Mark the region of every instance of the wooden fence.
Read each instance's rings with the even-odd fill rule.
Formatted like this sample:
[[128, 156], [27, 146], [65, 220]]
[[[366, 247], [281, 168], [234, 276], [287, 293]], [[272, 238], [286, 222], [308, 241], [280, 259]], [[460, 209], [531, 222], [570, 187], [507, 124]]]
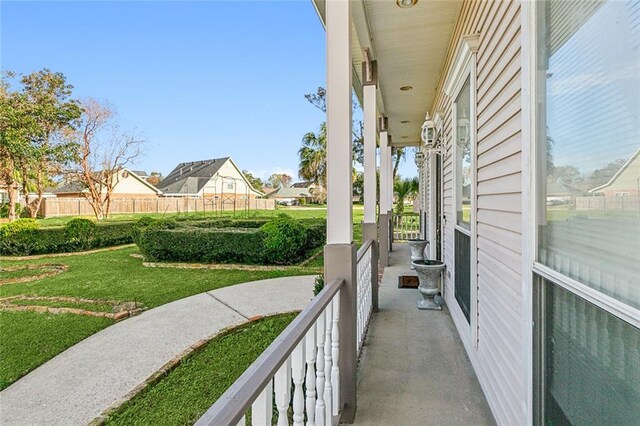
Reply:
[[[160, 197], [158, 198], [117, 198], [112, 200], [110, 214], [142, 214], [146, 213], [161, 214], [168, 214], [200, 212], [207, 213], [226, 212], [230, 211], [241, 212], [249, 210], [275, 210], [275, 199], [234, 199], [227, 200], [223, 199], [179, 197]], [[41, 206], [39, 216], [45, 218], [63, 216], [90, 216], [94, 213], [88, 200], [81, 198], [45, 198]]]
[[640, 197], [636, 195], [631, 195], [627, 196], [603, 196], [581, 197], [575, 197], [575, 210], [588, 210], [613, 211], [640, 212]]

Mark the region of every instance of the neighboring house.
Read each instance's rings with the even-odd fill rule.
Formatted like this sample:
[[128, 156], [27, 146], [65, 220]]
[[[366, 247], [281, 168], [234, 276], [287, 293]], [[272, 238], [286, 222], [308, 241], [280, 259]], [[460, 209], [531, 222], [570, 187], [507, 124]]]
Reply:
[[181, 163], [176, 166], [157, 186], [165, 196], [182, 196], [212, 198], [221, 198], [225, 200], [243, 199], [261, 197], [263, 193], [253, 188], [246, 178], [230, 157]]
[[276, 188], [266, 187], [262, 187], [261, 191], [262, 191], [265, 197], [268, 198], [268, 195], [272, 193], [278, 189]]
[[546, 195], [547, 199], [547, 205], [556, 205], [569, 203], [573, 197], [583, 196], [586, 195], [586, 192], [580, 189], [573, 186], [560, 181], [554, 182], [547, 182], [547, 191]]
[[294, 188], [306, 188], [310, 189], [315, 188], [316, 185], [313, 182], [309, 181], [303, 181], [301, 182], [297, 182], [292, 184], [291, 187]]
[[313, 202], [314, 198], [309, 187], [295, 187], [281, 187], [267, 194], [267, 198], [275, 199], [278, 204], [295, 205]]
[[[0, 204], [7, 203], [8, 203], [9, 199], [8, 188], [9, 190], [7, 183], [3, 181], [0, 181]], [[16, 196], [18, 197], [20, 196], [20, 192], [17, 184], [13, 184], [16, 191]]]
[[151, 176], [145, 171], [136, 170], [132, 170], [132, 172], [142, 179], [146, 180], [147, 179]]
[[588, 192], [596, 195], [615, 196], [636, 196], [640, 195], [640, 147], [615, 174], [607, 183], [592, 189]]
[[[126, 168], [122, 168], [114, 177], [117, 181], [113, 188], [112, 195], [113, 198], [155, 198], [161, 196], [162, 192], [136, 173]], [[71, 182], [50, 190], [57, 198], [71, 198], [84, 197], [88, 192], [85, 186], [82, 182]]]

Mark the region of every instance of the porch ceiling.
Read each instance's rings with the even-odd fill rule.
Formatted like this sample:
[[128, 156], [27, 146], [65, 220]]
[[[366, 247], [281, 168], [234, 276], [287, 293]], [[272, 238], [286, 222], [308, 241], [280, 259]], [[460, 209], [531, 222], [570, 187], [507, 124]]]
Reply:
[[[413, 7], [404, 9], [399, 7], [394, 0], [354, 0], [352, 4], [352, 17], [354, 29], [351, 42], [353, 58], [354, 89], [361, 100], [361, 63], [363, 59], [362, 49], [368, 48], [373, 59], [377, 60], [378, 66], [379, 87], [378, 102], [380, 112], [389, 118], [389, 132], [393, 138], [393, 145], [400, 146], [418, 145], [420, 141], [420, 131], [426, 111], [432, 106], [452, 34], [462, 3], [458, 1], [418, 0]], [[325, 0], [312, 0], [324, 25], [325, 22]], [[411, 90], [403, 91], [399, 89], [405, 86], [412, 86]]]

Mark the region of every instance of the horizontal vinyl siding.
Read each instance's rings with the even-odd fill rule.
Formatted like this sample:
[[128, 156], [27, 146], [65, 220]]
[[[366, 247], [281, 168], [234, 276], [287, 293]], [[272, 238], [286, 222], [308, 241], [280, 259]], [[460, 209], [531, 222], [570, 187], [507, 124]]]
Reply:
[[[443, 92], [443, 85], [462, 35], [480, 33], [480, 45], [477, 55], [476, 70], [477, 178], [476, 199], [478, 326], [478, 346], [475, 350], [471, 342], [466, 342], [478, 376], [498, 424], [524, 424], [526, 419], [523, 409], [526, 396], [524, 381], [526, 369], [522, 357], [524, 343], [522, 333], [522, 238], [521, 63], [520, 4], [516, 1], [466, 1], [462, 7], [433, 109], [444, 111], [444, 141], [447, 152], [443, 159], [444, 260], [448, 271], [453, 271], [453, 238], [456, 215], [453, 197], [452, 130], [451, 114], [452, 102]], [[454, 285], [448, 273], [445, 279], [445, 291], [448, 304], [456, 303], [453, 297]], [[457, 328], [469, 327], [465, 322], [457, 321]], [[462, 333], [463, 338], [472, 334]]]

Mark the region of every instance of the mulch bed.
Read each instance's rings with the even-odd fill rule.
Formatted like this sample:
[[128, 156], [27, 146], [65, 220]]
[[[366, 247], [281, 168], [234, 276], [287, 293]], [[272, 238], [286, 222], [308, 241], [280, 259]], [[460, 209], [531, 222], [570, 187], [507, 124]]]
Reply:
[[22, 270], [43, 270], [43, 272], [33, 275], [28, 276], [4, 279], [0, 279], [0, 285], [29, 282], [38, 280], [56, 275], [66, 271], [69, 267], [67, 265], [59, 264], [41, 264], [37, 265], [29, 265], [0, 268], [0, 272], [12, 272]]
[[[30, 296], [12, 296], [0, 299], [0, 311], [26, 311], [57, 314], [61, 314], [68, 313], [88, 316], [109, 318], [118, 321], [138, 314], [142, 312], [146, 309], [135, 302], [126, 302], [106, 300], [99, 300], [71, 297], [52, 297]], [[113, 312], [108, 312], [93, 311], [85, 309], [66, 307], [58, 307], [35, 305], [20, 305], [19, 301], [31, 301], [38, 300], [50, 302], [69, 302], [93, 304], [108, 304], [113, 305]]]

